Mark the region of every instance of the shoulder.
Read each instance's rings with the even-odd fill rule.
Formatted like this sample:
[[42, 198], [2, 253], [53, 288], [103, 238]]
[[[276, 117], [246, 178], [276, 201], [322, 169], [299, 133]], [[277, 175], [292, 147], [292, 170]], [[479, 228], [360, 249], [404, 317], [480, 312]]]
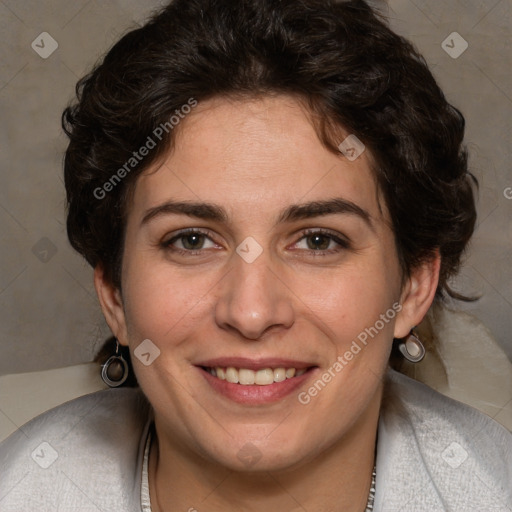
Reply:
[[512, 501], [512, 434], [489, 417], [468, 406], [441, 394], [421, 383], [393, 371], [388, 371], [386, 395], [390, 402], [384, 404], [379, 427], [378, 468], [390, 472], [381, 482], [381, 498], [386, 494], [392, 506], [404, 505], [408, 501], [416, 506], [415, 510], [474, 510], [505, 511]]
[[[2, 472], [0, 483], [0, 508], [4, 511], [25, 509], [42, 510], [57, 510], [64, 499], [68, 509], [93, 510], [95, 506], [102, 510], [112, 510], [116, 509], [131, 510], [132, 496], [126, 496], [125, 487], [132, 493], [132, 486], [140, 456], [142, 438], [151, 414], [151, 409], [141, 390], [133, 388], [103, 390], [75, 399], [42, 414], [21, 427], [13, 434], [0, 444], [0, 465]], [[108, 506], [111, 499], [113, 507]]]
[[[427, 432], [435, 430], [438, 436], [444, 435], [468, 440], [471, 447], [483, 446], [492, 452], [500, 453], [502, 457], [507, 456], [512, 460], [512, 434], [501, 425], [488, 416], [470, 406], [441, 394], [424, 384], [394, 371], [388, 371], [388, 385], [390, 389], [390, 393], [396, 395], [403, 406], [402, 411], [406, 412], [407, 419], [417, 432]], [[492, 467], [497, 468], [494, 462]]]

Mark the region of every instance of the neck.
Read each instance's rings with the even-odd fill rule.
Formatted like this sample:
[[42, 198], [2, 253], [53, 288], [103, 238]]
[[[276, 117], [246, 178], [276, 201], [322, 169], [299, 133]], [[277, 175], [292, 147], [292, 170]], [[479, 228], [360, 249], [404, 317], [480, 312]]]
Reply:
[[375, 461], [374, 456], [382, 389], [379, 390], [366, 410], [342, 438], [311, 460], [283, 471], [234, 472], [217, 464], [186, 452], [165, 435], [161, 426], [155, 419], [156, 437], [152, 444], [149, 462], [149, 486], [153, 512], [204, 512], [227, 512], [243, 510], [249, 512], [261, 512], [274, 509], [295, 512], [307, 510], [342, 510], [346, 512], [363, 512], [366, 506], [371, 484], [371, 476]]

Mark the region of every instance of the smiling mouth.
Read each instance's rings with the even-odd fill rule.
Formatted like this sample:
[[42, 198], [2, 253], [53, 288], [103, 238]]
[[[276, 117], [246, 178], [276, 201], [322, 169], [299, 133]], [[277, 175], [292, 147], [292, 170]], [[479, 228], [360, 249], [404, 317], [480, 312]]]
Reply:
[[281, 367], [275, 368], [264, 368], [256, 371], [251, 369], [230, 367], [207, 367], [201, 366], [202, 369], [218, 379], [226, 381], [233, 384], [239, 384], [243, 386], [249, 386], [253, 385], [266, 386], [276, 383], [282, 382], [288, 379], [301, 376], [313, 367], [297, 369], [292, 367], [288, 368]]

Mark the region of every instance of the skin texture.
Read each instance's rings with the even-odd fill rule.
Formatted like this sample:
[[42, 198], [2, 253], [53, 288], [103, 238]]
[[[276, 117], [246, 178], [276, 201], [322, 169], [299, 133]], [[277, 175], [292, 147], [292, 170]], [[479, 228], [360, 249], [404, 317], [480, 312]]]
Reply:
[[[352, 162], [327, 150], [319, 141], [307, 116], [296, 99], [281, 96], [242, 101], [218, 98], [202, 103], [180, 124], [174, 148], [159, 166], [148, 170], [138, 179], [128, 214], [122, 272], [122, 294], [103, 278], [101, 266], [95, 269], [95, 283], [106, 319], [116, 337], [133, 352], [146, 338], [159, 348], [160, 355], [147, 367], [133, 356], [137, 379], [154, 408], [157, 437], [150, 454], [150, 489], [154, 510], [269, 510], [364, 511], [369, 489], [383, 379], [393, 337], [403, 338], [423, 318], [433, 299], [438, 279], [439, 258], [422, 265], [403, 283], [390, 221], [385, 206], [379, 203], [368, 150]], [[212, 358], [233, 356], [249, 358], [278, 357], [301, 361], [315, 367], [298, 390], [274, 403], [255, 405], [238, 404], [214, 391], [196, 364]], [[297, 401], [298, 392], [306, 390], [350, 348], [352, 341], [398, 302], [402, 309], [306, 406]], [[289, 206], [338, 198], [352, 202], [368, 213], [369, 223], [354, 213], [338, 213], [284, 221], [279, 216]], [[173, 213], [155, 215], [142, 223], [149, 210], [170, 201], [212, 203], [225, 209], [226, 219], [214, 220]], [[235, 250], [248, 236], [256, 240], [263, 252], [249, 264]], [[186, 252], [192, 239], [175, 238], [180, 230], [199, 227], [208, 237], [198, 239], [202, 250]], [[350, 243], [345, 248], [323, 234], [319, 239], [303, 231], [321, 229]], [[260, 459], [250, 466], [237, 455], [250, 446]]]

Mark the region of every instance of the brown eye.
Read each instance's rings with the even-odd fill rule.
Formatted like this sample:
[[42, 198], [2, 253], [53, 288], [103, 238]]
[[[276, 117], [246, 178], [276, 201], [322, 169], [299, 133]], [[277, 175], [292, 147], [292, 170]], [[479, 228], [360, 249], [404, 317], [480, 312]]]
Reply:
[[315, 235], [310, 235], [306, 238], [308, 249], [313, 250], [325, 250], [329, 249], [329, 247], [332, 241], [332, 237], [326, 235], [320, 234], [313, 234]]
[[202, 249], [206, 238], [206, 236], [202, 234], [198, 233], [191, 233], [180, 237], [182, 247], [187, 250], [198, 250]]
[[206, 234], [196, 230], [190, 231], [183, 231], [177, 234], [167, 241], [163, 242], [162, 245], [164, 249], [185, 252], [189, 252], [193, 254], [197, 251], [201, 251], [205, 249], [212, 249], [217, 247], [210, 237]]
[[340, 234], [340, 233], [321, 230], [307, 230], [302, 233], [303, 236], [295, 243], [294, 248], [309, 251], [309, 253], [316, 255], [326, 255], [336, 253], [346, 249], [350, 249], [351, 245], [347, 238]]

